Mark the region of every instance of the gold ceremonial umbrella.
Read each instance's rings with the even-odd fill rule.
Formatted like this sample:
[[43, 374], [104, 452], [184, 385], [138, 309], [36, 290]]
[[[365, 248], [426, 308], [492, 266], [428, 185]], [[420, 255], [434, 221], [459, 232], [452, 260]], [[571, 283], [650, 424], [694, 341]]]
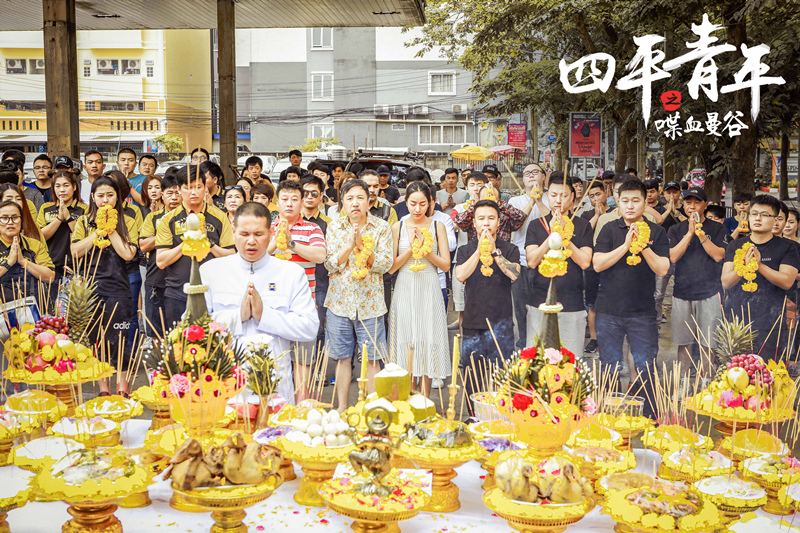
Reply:
[[480, 161], [497, 158], [497, 154], [488, 149], [478, 146], [469, 145], [450, 152], [450, 156], [455, 160], [466, 161]]

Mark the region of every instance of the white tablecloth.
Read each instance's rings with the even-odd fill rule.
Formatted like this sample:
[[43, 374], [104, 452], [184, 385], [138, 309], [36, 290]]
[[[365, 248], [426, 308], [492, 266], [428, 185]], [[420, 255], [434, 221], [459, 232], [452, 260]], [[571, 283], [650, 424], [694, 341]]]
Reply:
[[[474, 461], [457, 469], [458, 476], [454, 481], [460, 489], [461, 509], [453, 513], [442, 514], [420, 513], [416, 518], [399, 523], [405, 533], [438, 533], [481, 532], [506, 533], [514, 531], [507, 522], [494, 515], [482, 502], [482, 477], [485, 471]], [[297, 479], [283, 484], [268, 500], [247, 509], [246, 523], [251, 533], [261, 531], [298, 533], [302, 527], [303, 533], [350, 533], [349, 520], [326, 508], [307, 507], [294, 503], [293, 496], [298, 488], [302, 471], [296, 465]], [[209, 531], [213, 523], [209, 513], [186, 513], [173, 510], [168, 503], [172, 493], [169, 482], [159, 482], [149, 488], [152, 505], [137, 509], [117, 509], [116, 516], [120, 519], [125, 533], [180, 532], [204, 533]], [[55, 533], [61, 531], [61, 526], [71, 518], [67, 511], [67, 505], [61, 502], [41, 503], [32, 501], [24, 507], [10, 512], [8, 519], [12, 533]], [[594, 532], [612, 532], [614, 523], [598, 507], [577, 524], [569, 528], [569, 533]], [[127, 447], [141, 446], [150, 421], [134, 420], [123, 425], [123, 441]], [[652, 451], [636, 450], [638, 470], [652, 475], [660, 460]], [[29, 473], [15, 467], [3, 467], [4, 471], [25, 476]], [[792, 516], [783, 518], [792, 521]]]

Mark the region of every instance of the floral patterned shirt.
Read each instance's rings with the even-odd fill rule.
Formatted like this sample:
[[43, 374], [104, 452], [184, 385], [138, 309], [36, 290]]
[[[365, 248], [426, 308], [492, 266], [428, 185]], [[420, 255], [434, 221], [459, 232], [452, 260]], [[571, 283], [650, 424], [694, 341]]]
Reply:
[[[497, 202], [501, 214], [497, 234], [497, 238], [503, 240], [510, 241], [512, 232], [519, 230], [524, 224], [527, 218], [526, 214], [521, 210], [516, 208], [502, 200]], [[477, 234], [474, 225], [474, 206], [471, 205], [469, 208], [455, 215], [454, 220], [455, 224], [463, 231], [467, 231], [468, 240], [472, 240], [476, 238]]]
[[372, 215], [368, 215], [366, 224], [362, 230], [362, 235], [371, 235], [375, 242], [374, 254], [375, 258], [373, 265], [364, 279], [356, 279], [351, 275], [356, 269], [356, 253], [355, 248], [344, 265], [339, 265], [339, 253], [347, 244], [353, 229], [347, 216], [342, 216], [332, 220], [328, 225], [326, 238], [329, 251], [324, 265], [330, 273], [329, 287], [324, 305], [334, 314], [354, 320], [375, 318], [384, 315], [387, 311], [384, 299], [383, 284], [383, 274], [389, 271], [393, 263], [393, 244], [391, 228], [387, 222]]

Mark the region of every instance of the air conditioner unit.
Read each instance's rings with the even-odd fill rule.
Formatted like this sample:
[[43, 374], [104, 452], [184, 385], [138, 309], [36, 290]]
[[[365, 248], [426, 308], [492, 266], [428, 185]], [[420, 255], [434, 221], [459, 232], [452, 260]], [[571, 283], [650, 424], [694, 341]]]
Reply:
[[99, 60], [98, 63], [98, 68], [105, 69], [111, 68], [111, 61], [107, 60]]
[[137, 107], [136, 104], [132, 103], [127, 103], [125, 107], [127, 111], [132, 111], [136, 110]]
[[140, 66], [140, 61], [138, 60], [129, 60], [127, 63], [127, 68], [130, 69], [138, 69]]
[[413, 106], [413, 109], [412, 113], [416, 115], [420, 115], [424, 116], [428, 115], [429, 111], [427, 105], [415, 105], [417, 106]]
[[389, 113], [389, 106], [387, 105], [379, 104], [375, 104], [373, 107], [374, 115], [377, 116], [384, 115], [388, 115]]
[[36, 59], [35, 63], [36, 69], [44, 69], [45, 67], [45, 60], [43, 59]]
[[10, 60], [7, 60], [7, 68], [12, 69], [19, 68], [23, 67], [22, 66], [21, 60], [12, 59], [8, 59]]
[[152, 60], [146, 60], [145, 62], [146, 66], [154, 66], [154, 61]]
[[468, 106], [467, 106], [463, 104], [453, 104], [452, 107], [452, 113], [455, 115], [462, 115], [467, 113]]
[[390, 113], [396, 115], [404, 115], [408, 114], [408, 106], [406, 105], [394, 105], [390, 106]]

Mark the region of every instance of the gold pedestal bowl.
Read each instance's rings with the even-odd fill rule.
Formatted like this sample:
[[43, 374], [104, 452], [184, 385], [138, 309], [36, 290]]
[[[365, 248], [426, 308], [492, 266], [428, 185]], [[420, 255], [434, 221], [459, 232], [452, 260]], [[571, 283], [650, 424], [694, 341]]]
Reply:
[[511, 528], [524, 533], [561, 533], [569, 526], [578, 522], [595, 507], [594, 499], [586, 498], [581, 502], [574, 504], [553, 504], [543, 505], [513, 501], [505, 497], [498, 487], [485, 492], [482, 498], [484, 503], [498, 516], [508, 521]]
[[122, 526], [119, 520], [114, 514], [117, 509], [117, 503], [121, 498], [114, 498], [109, 500], [99, 501], [84, 501], [66, 502], [69, 504], [68, 513], [73, 517], [62, 526], [62, 533], [122, 533]]
[[289, 441], [284, 437], [280, 437], [276, 442], [276, 446], [282, 450], [284, 457], [297, 463], [301, 468], [304, 474], [294, 498], [297, 503], [308, 506], [325, 507], [325, 503], [318, 492], [320, 484], [325, 481], [332, 479], [337, 465], [341, 462], [346, 462], [349, 453], [356, 448], [352, 445], [337, 447], [328, 447], [322, 446], [310, 447], [298, 442]]
[[275, 474], [256, 486], [244, 486], [214, 487], [183, 491], [173, 485], [173, 490], [186, 503], [201, 507], [206, 511], [210, 511], [215, 523], [210, 530], [211, 533], [247, 533], [247, 527], [242, 523], [246, 516], [244, 509], [267, 499], [284, 482], [279, 474]]
[[469, 445], [457, 448], [426, 448], [403, 442], [398, 453], [410, 459], [420, 468], [432, 470], [432, 496], [430, 501], [423, 510], [428, 512], [443, 513], [452, 512], [460, 509], [459, 489], [452, 481], [457, 475], [454, 469], [471, 460], [476, 459], [485, 453], [485, 448], [473, 442]]

